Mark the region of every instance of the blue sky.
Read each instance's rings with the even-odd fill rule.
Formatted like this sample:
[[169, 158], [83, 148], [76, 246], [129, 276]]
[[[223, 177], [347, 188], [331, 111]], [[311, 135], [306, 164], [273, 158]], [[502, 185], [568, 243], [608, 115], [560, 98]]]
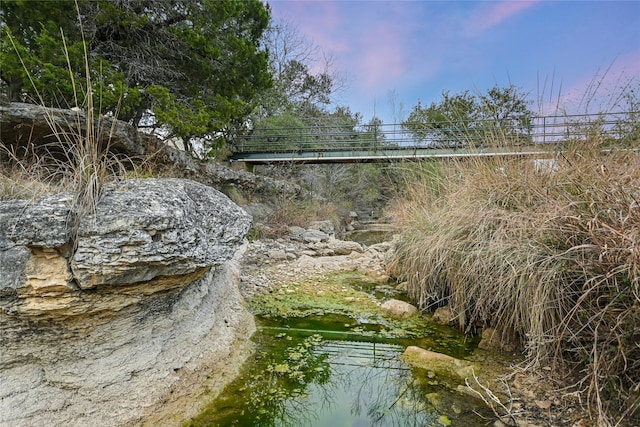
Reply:
[[[303, 36], [332, 57], [334, 70], [348, 77], [348, 87], [340, 93], [337, 102], [363, 114], [366, 121], [376, 114], [389, 124], [402, 115], [406, 116], [418, 100], [427, 105], [438, 100], [443, 89], [455, 93], [467, 90], [483, 92], [497, 84], [504, 87], [512, 83], [530, 95], [532, 110], [544, 114], [554, 113], [558, 102], [571, 112], [585, 112], [584, 96], [591, 100], [589, 109], [609, 109], [614, 98], [609, 94], [621, 91], [631, 79], [637, 88], [640, 77], [640, 1], [539, 1], [535, 0], [509, 1], [334, 1], [268, 0], [274, 19], [291, 22]], [[389, 102], [393, 93], [396, 102]]]

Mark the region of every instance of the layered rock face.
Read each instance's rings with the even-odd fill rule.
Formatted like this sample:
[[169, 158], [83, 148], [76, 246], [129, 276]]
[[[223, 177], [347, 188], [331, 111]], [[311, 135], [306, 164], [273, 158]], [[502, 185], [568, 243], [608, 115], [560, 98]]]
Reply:
[[42, 425], [113, 426], [151, 424], [173, 425], [198, 411], [197, 396], [222, 384], [233, 372], [232, 357], [241, 350], [254, 329], [253, 319], [245, 309], [237, 287], [235, 257], [252, 220], [247, 214], [215, 189], [190, 181], [175, 179], [162, 180], [148, 179], [106, 185], [94, 212], [73, 220], [70, 195], [51, 195], [37, 201], [0, 202], [0, 425], [23, 426]]

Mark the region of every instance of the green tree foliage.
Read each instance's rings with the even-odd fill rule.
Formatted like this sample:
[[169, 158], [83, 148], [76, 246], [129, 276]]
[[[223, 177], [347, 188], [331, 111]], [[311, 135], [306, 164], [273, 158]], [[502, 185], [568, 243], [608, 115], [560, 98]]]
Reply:
[[322, 73], [314, 74], [310, 72], [308, 65], [302, 63], [296, 60], [292, 60], [286, 64], [282, 72], [278, 77], [278, 81], [281, 87], [284, 91], [289, 102], [300, 109], [308, 109], [313, 106], [329, 105], [330, 101], [330, 96], [332, 91], [333, 79], [326, 73]]
[[490, 130], [494, 136], [504, 139], [509, 139], [521, 142], [527, 141], [532, 129], [532, 121], [534, 114], [528, 107], [530, 102], [526, 99], [526, 94], [520, 92], [516, 86], [512, 85], [504, 89], [496, 86], [488, 90], [486, 95], [479, 95], [481, 117], [483, 130]]
[[[3, 0], [0, 7], [3, 36], [0, 46], [0, 89], [11, 100], [29, 101], [34, 98], [36, 88], [46, 103], [66, 107], [74, 104], [74, 96], [68, 68], [73, 76], [83, 76], [85, 61], [89, 63], [92, 79], [103, 113], [112, 112], [138, 126], [151, 110], [153, 125], [163, 125], [172, 136], [180, 137], [188, 144], [191, 140], [208, 136], [210, 143], [229, 130], [239, 127], [254, 107], [256, 94], [272, 85], [267, 54], [261, 47], [261, 38], [270, 21], [268, 6], [258, 0], [136, 0], [94, 1], [78, 0], [78, 14], [70, 1], [31, 2], [14, 0]], [[88, 56], [84, 57], [83, 36], [88, 48]], [[27, 71], [33, 78], [35, 89], [29, 81]], [[61, 29], [64, 34], [66, 50], [62, 44]], [[16, 50], [23, 59], [24, 67], [17, 56]]]
[[411, 132], [417, 141], [430, 143], [435, 145], [454, 146], [465, 145], [478, 146], [489, 143], [496, 144], [530, 141], [534, 113], [528, 107], [529, 102], [526, 97], [517, 87], [511, 85], [506, 88], [494, 87], [488, 90], [486, 94], [474, 95], [467, 91], [452, 96], [448, 91], [443, 91], [441, 100], [425, 107], [419, 102], [413, 108], [408, 118], [402, 123], [403, 127]]
[[329, 110], [333, 95], [340, 86], [340, 77], [331, 70], [331, 64], [315, 45], [305, 40], [294, 26], [286, 22], [272, 23], [266, 33], [264, 43], [269, 56], [269, 69], [273, 76], [273, 86], [259, 94], [258, 106], [251, 115], [250, 126], [250, 142], [241, 138], [236, 141], [247, 149], [247, 142], [257, 150], [268, 144], [270, 149], [279, 150], [294, 150], [324, 146], [326, 142], [337, 137], [337, 133], [352, 131], [358, 120], [347, 107], [336, 107], [333, 111]]
[[475, 98], [467, 91], [451, 96], [448, 91], [443, 91], [442, 100], [438, 103], [433, 102], [429, 107], [423, 107], [420, 101], [413, 108], [408, 118], [403, 123], [403, 127], [410, 131], [418, 141], [426, 141], [443, 144], [447, 142], [463, 131], [467, 130], [472, 126], [478, 115], [479, 107]]
[[[313, 149], [344, 149], [361, 143], [371, 145], [383, 123], [375, 118], [365, 124], [361, 115], [345, 106], [335, 104], [336, 93], [344, 86], [344, 78], [333, 70], [330, 58], [322, 54], [317, 47], [305, 40], [291, 23], [277, 22], [269, 28], [265, 42], [269, 55], [269, 66], [274, 78], [273, 88], [262, 92], [259, 106], [252, 116], [249, 142], [256, 149], [268, 148], [274, 150], [296, 151], [302, 148]], [[370, 212], [378, 209], [386, 197], [386, 167], [379, 164], [358, 164], [354, 165], [313, 165], [261, 166], [256, 170], [276, 177], [295, 180], [313, 192], [339, 205], [341, 211], [355, 209]]]
[[298, 117], [289, 111], [284, 111], [280, 114], [266, 117], [256, 123], [252, 131], [252, 138], [250, 143], [254, 146], [245, 146], [244, 148], [250, 151], [260, 146], [264, 143], [268, 143], [271, 149], [276, 150], [298, 150], [303, 139], [300, 135], [305, 126], [304, 122]]
[[104, 59], [90, 55], [85, 58], [84, 47], [75, 5], [68, 2], [54, 2], [3, 1], [0, 6], [2, 37], [0, 44], [0, 89], [5, 97], [12, 101], [26, 101], [43, 102], [49, 105], [67, 108], [85, 104], [86, 87], [85, 64], [89, 67], [97, 99], [94, 105], [102, 105], [105, 112], [115, 110], [123, 95], [137, 96], [137, 90], [129, 92], [122, 74]]

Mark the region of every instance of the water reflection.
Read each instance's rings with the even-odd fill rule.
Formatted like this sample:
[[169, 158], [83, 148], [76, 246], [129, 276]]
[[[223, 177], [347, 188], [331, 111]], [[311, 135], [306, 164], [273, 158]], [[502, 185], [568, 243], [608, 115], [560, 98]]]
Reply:
[[416, 387], [410, 370], [401, 364], [398, 357], [402, 350], [401, 346], [384, 344], [338, 341], [327, 341], [317, 350], [329, 355], [328, 360], [331, 365], [331, 375], [328, 383], [321, 387], [314, 384], [310, 388], [318, 395], [323, 396], [325, 404], [321, 406], [315, 425], [320, 426], [350, 425], [355, 426], [392, 426], [427, 425], [428, 420], [434, 416], [422, 402], [424, 397], [415, 398]]
[[[255, 337], [259, 350], [238, 380], [228, 387], [223, 394], [201, 415], [186, 425], [193, 426], [249, 426], [290, 427], [311, 426], [315, 427], [364, 426], [436, 426], [449, 425], [480, 426], [487, 422], [473, 412], [483, 405], [468, 396], [462, 395], [419, 370], [411, 370], [401, 362], [399, 357], [405, 347], [394, 343], [378, 342], [370, 336], [361, 337], [357, 340], [336, 339], [338, 332], [276, 327], [262, 327]], [[349, 338], [359, 338], [352, 334]]]

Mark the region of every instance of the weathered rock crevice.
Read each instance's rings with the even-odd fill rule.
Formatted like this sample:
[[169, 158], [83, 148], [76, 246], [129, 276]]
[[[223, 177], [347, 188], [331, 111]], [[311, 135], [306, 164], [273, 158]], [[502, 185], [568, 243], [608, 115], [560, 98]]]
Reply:
[[[178, 179], [149, 179], [107, 184], [94, 213], [81, 217], [77, 231], [69, 229], [70, 196], [64, 194], [52, 195], [36, 201], [0, 201], [0, 425], [25, 426], [35, 425], [102, 426], [139, 425], [151, 419], [168, 426], [198, 412], [197, 398], [208, 388], [222, 387], [225, 376], [232, 376], [234, 361], [232, 353], [241, 351], [255, 327], [237, 287], [237, 255], [251, 222], [250, 216], [218, 191], [195, 182]], [[75, 235], [75, 252], [70, 252], [70, 235]]]

